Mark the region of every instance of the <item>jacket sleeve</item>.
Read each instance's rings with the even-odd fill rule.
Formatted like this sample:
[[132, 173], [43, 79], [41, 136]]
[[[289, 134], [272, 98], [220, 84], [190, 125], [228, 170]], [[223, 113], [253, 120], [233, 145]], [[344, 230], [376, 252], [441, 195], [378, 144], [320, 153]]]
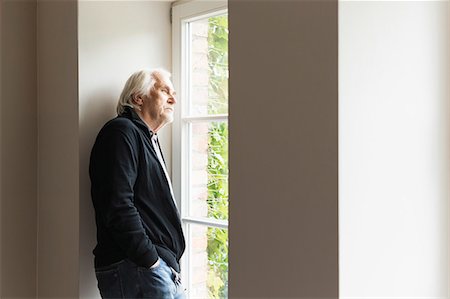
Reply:
[[98, 179], [100, 186], [101, 201], [99, 206], [101, 209], [100, 213], [103, 224], [112, 237], [132, 261], [141, 266], [148, 267], [154, 264], [158, 259], [158, 255], [155, 247], [152, 243], [145, 231], [139, 213], [134, 204], [134, 185], [137, 177], [139, 160], [138, 143], [136, 136], [132, 133], [127, 133], [120, 130], [113, 130], [104, 135], [99, 144], [99, 151], [96, 155], [96, 167], [99, 167], [101, 176]]

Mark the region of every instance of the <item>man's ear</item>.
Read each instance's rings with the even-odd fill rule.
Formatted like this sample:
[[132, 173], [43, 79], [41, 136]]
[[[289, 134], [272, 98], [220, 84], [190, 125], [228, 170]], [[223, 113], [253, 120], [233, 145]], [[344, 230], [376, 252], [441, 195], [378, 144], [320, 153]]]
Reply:
[[132, 98], [133, 103], [139, 106], [141, 106], [143, 104], [143, 100], [141, 95], [134, 94], [133, 93]]

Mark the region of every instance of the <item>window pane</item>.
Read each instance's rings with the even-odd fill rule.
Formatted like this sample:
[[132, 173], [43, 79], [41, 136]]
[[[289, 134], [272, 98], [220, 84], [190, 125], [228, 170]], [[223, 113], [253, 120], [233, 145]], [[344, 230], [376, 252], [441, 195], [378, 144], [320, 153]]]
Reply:
[[228, 122], [200, 122], [190, 124], [191, 147], [190, 172], [190, 191], [189, 216], [200, 217], [206, 217], [215, 219], [228, 220]]
[[228, 114], [228, 15], [222, 15], [198, 20], [190, 23], [190, 97], [188, 115], [203, 115]]
[[228, 297], [228, 230], [224, 229], [216, 228], [193, 224], [189, 224], [189, 232], [191, 241], [189, 250], [190, 254], [190, 284], [188, 288], [190, 298], [218, 298], [222, 299]]

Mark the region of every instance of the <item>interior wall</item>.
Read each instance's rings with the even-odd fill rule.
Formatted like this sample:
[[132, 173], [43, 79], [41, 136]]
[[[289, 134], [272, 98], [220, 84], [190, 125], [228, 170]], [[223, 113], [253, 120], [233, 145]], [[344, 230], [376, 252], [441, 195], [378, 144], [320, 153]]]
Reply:
[[1, 287], [0, 298], [30, 298], [36, 296], [36, 285], [37, 213], [36, 199], [37, 185], [36, 181], [37, 169], [36, 154], [37, 150], [36, 105], [37, 78], [36, 73], [36, 0], [30, 0], [25, 1], [0, 1], [1, 56], [0, 139], [0, 220], [0, 264], [0, 283]]
[[229, 0], [230, 52], [230, 225], [229, 288], [230, 298], [338, 298], [338, 59], [338, 10], [337, 1], [254, 1]]
[[[88, 173], [89, 157], [91, 149], [98, 132], [105, 122], [116, 116], [116, 106], [118, 98], [127, 78], [135, 71], [145, 68], [163, 67], [171, 71], [171, 42], [170, 1], [79, 1], [78, 31], [79, 69], [79, 142], [80, 218], [80, 252], [80, 298], [100, 298], [93, 266], [93, 256], [92, 251], [96, 244], [96, 230], [94, 214], [90, 194], [90, 183]], [[161, 131], [160, 140], [169, 171], [171, 168], [171, 125]]]
[[340, 298], [448, 298], [448, 257], [449, 143], [449, 58], [449, 22], [448, 1], [341, 1], [339, 11], [339, 98], [340, 228]]
[[77, 0], [61, 1], [46, 1], [38, 1], [37, 33], [38, 91], [38, 147], [37, 151], [38, 167], [38, 251], [38, 298], [78, 298], [79, 262], [79, 219], [84, 219], [79, 217], [79, 166], [78, 93], [77, 53], [78, 49], [77, 36]]

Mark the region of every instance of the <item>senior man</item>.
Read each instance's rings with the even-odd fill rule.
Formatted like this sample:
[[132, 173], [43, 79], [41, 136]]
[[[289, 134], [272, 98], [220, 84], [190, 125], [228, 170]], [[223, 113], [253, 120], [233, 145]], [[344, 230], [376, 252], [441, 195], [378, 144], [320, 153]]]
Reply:
[[93, 252], [95, 256], [95, 271], [102, 298], [138, 298], [177, 299], [184, 298], [184, 290], [181, 285], [179, 261], [185, 249], [185, 241], [170, 178], [168, 174], [158, 139], [158, 132], [167, 124], [173, 121], [174, 106], [176, 102], [174, 89], [170, 79], [170, 73], [162, 69], [137, 71], [127, 81], [120, 96], [117, 107], [118, 116], [105, 124], [98, 134], [91, 153], [89, 170], [91, 182], [91, 194], [94, 207], [97, 227], [97, 244]]

